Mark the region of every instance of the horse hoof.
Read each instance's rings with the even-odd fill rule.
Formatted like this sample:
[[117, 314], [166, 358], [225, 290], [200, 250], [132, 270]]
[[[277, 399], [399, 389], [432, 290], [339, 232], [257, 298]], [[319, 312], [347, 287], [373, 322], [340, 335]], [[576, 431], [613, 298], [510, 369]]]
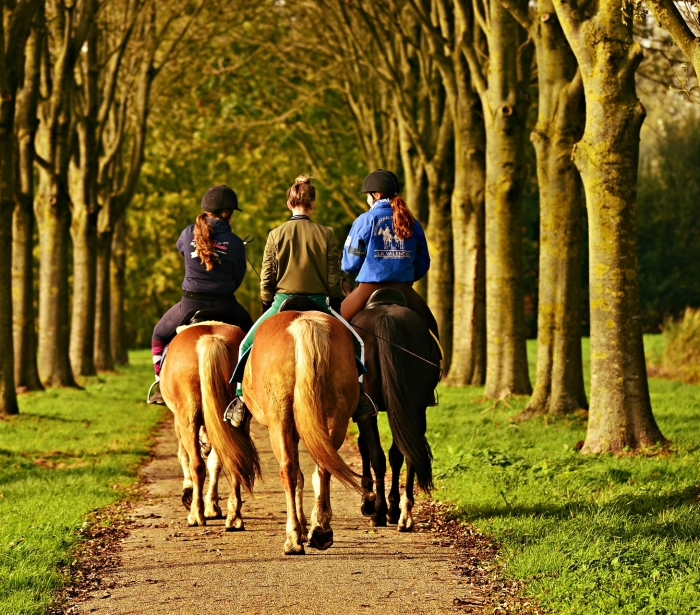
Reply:
[[322, 527], [316, 527], [312, 532], [309, 541], [309, 546], [319, 550], [327, 550], [333, 543], [333, 530], [324, 531]]
[[187, 523], [189, 527], [204, 526], [206, 525], [206, 521], [202, 518], [200, 522], [195, 518], [194, 518], [190, 515], [188, 518]]
[[236, 518], [231, 522], [227, 519], [225, 531], [230, 532], [236, 532], [245, 530], [245, 526], [243, 520], [240, 518]]
[[193, 487], [183, 488], [182, 495], [182, 502], [184, 507], [188, 510], [190, 510], [192, 502], [193, 496]]
[[217, 504], [212, 504], [209, 506], [205, 507], [205, 518], [210, 519], [219, 519], [224, 518], [220, 506]]
[[398, 511], [394, 512], [390, 510], [387, 514], [387, 520], [389, 524], [396, 524], [399, 522], [400, 514]]
[[414, 526], [413, 520], [414, 519], [410, 518], [405, 521], [400, 521], [397, 528], [399, 532], [409, 532], [413, 530]]
[[387, 527], [387, 520], [386, 515], [380, 515], [373, 515], [370, 519], [370, 527]]
[[305, 553], [303, 544], [294, 544], [289, 541], [285, 542], [284, 553], [286, 555], [304, 555]]
[[375, 493], [367, 493], [362, 496], [361, 508], [361, 512], [363, 516], [369, 517], [373, 515], [375, 511], [376, 495]]

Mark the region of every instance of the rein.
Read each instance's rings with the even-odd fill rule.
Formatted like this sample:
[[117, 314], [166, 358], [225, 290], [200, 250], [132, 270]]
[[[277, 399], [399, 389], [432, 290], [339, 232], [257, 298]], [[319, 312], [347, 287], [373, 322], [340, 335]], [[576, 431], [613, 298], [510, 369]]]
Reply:
[[380, 336], [371, 331], [365, 329], [354, 324], [350, 323], [352, 327], [367, 333], [375, 337], [376, 338], [386, 342], [391, 345], [419, 359], [440, 370], [442, 370], [440, 366], [411, 351]]

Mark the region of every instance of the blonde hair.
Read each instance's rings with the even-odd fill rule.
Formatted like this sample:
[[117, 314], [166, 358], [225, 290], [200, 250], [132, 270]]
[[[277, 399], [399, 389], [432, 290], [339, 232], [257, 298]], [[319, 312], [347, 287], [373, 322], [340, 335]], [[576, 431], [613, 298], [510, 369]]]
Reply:
[[293, 185], [287, 190], [287, 200], [290, 206], [295, 207], [300, 207], [304, 209], [310, 209], [312, 204], [316, 198], [316, 192], [315, 188], [311, 183], [312, 176], [304, 174], [300, 174], [295, 180]]

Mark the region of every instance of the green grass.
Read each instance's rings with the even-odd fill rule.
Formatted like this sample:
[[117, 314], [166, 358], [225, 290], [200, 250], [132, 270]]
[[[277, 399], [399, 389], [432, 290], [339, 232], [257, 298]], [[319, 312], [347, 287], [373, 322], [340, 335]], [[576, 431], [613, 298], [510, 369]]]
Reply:
[[0, 614], [27, 614], [42, 613], [63, 581], [59, 567], [69, 562], [81, 526], [90, 511], [109, 505], [123, 495], [124, 489], [133, 483], [139, 465], [148, 455], [151, 433], [163, 413], [163, 409], [143, 403], [152, 370], [149, 351], [131, 354], [132, 365], [122, 369], [120, 374], [109, 374], [87, 380], [84, 390], [54, 390], [20, 396], [20, 415], [0, 422]]
[[[670, 455], [583, 457], [573, 446], [585, 437], [585, 424], [574, 419], [546, 423], [543, 419], [514, 425], [509, 419], [523, 407], [527, 399], [512, 400], [509, 407], [481, 401], [482, 389], [441, 388], [441, 406], [428, 410], [429, 438], [433, 447], [438, 487], [432, 496], [455, 505], [459, 517], [496, 539], [502, 547], [498, 561], [504, 576], [525, 580], [525, 592], [546, 609], [559, 614], [626, 614], [643, 615], [700, 613], [700, 487], [700, 387], [652, 378], [650, 385], [654, 413], [663, 432], [674, 444]], [[649, 353], [659, 353], [660, 335], [646, 339]], [[534, 371], [535, 344], [530, 342], [531, 375]], [[583, 351], [588, 354], [587, 339]]]

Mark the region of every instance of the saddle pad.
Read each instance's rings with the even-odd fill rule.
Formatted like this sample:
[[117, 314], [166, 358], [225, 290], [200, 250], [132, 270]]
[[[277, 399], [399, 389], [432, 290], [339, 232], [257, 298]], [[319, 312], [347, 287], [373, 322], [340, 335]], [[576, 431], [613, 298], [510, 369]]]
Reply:
[[206, 325], [218, 325], [227, 324], [219, 321], [204, 321], [185, 325], [181, 325], [176, 328], [176, 334], [180, 333], [186, 329], [197, 326]]

